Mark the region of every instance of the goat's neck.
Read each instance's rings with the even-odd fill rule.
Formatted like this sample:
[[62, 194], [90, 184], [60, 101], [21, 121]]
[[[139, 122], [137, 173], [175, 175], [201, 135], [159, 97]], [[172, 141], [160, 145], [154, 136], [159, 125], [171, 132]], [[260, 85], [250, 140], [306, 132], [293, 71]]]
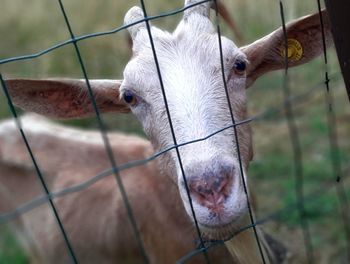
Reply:
[[[245, 264], [262, 263], [262, 258], [253, 228], [250, 228], [240, 233], [230, 240], [224, 243], [237, 263]], [[262, 250], [262, 254], [264, 255], [265, 263], [271, 264], [270, 258], [272, 255], [269, 248], [266, 242], [263, 234], [259, 227], [255, 227], [258, 235]], [[250, 226], [250, 221], [248, 215], [244, 221], [244, 226]]]

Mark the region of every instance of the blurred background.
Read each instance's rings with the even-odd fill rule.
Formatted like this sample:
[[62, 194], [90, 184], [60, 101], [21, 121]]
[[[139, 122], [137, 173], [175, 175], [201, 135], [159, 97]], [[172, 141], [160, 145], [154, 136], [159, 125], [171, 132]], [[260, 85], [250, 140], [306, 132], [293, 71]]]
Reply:
[[[264, 117], [252, 123], [255, 156], [248, 173], [250, 187], [256, 194], [256, 218], [261, 219], [288, 207], [279, 218], [264, 223], [263, 227], [286, 245], [291, 253], [293, 263], [306, 263], [306, 258], [296, 201], [292, 146], [283, 107], [283, 72], [273, 72], [259, 79], [248, 91], [249, 116], [254, 116], [268, 111]], [[312, 62], [289, 71], [292, 94], [297, 97], [293, 102], [303, 154], [304, 190], [307, 197], [321, 189], [323, 190], [305, 201], [306, 214], [311, 230], [311, 235], [317, 263], [346, 263], [345, 234], [339, 208], [339, 201], [334, 186], [336, 182], [332, 173], [331, 154], [329, 143], [327, 116], [328, 109], [325, 102], [324, 69], [323, 56]], [[57, 1], [27, 0], [2, 0], [0, 22], [0, 60], [16, 56], [32, 54], [69, 39], [69, 33], [67, 29]], [[90, 78], [106, 78], [117, 79], [122, 78], [122, 71], [131, 54], [126, 31], [122, 31], [116, 34], [87, 39], [78, 43]], [[114, 29], [122, 25], [124, 15], [131, 6], [140, 5], [138, 1], [94, 0], [65, 1], [64, 4], [75, 36]], [[67, 77], [82, 78], [82, 74], [73, 46], [68, 45], [35, 59], [1, 64], [0, 71], [4, 78], [24, 78]], [[225, 0], [224, 3], [241, 31], [243, 38], [241, 45], [247, 44], [269, 33], [281, 25], [278, 1], [272, 0]], [[328, 51], [331, 93], [334, 97], [333, 109], [336, 114], [337, 125], [336, 129], [344, 177], [342, 180], [349, 200], [350, 192], [349, 168], [350, 146], [349, 136], [350, 130], [350, 105], [342, 79], [335, 52], [333, 48]], [[0, 263], [28, 263], [27, 257], [7, 225], [0, 225]], [[108, 114], [103, 117], [109, 129], [144, 135], [137, 121], [130, 115]], [[317, 1], [292, 0], [285, 3], [285, 14], [288, 21], [301, 16], [317, 12]], [[150, 15], [155, 15], [182, 7], [183, 2], [179, 0], [166, 1], [156, 0], [147, 0], [146, 5]], [[169, 17], [157, 19], [154, 24], [171, 31], [181, 18], [181, 14]], [[97, 121], [93, 118], [75, 121], [63, 122], [69, 125], [90, 128], [97, 128]], [[2, 92], [0, 92], [0, 121], [11, 116]], [[222, 22], [223, 35], [235, 40], [234, 33]]]

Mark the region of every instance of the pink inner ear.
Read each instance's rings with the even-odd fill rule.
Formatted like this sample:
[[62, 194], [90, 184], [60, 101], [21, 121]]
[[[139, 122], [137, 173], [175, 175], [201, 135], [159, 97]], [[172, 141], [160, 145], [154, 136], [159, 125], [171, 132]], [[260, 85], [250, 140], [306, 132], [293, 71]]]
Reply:
[[[91, 99], [89, 95], [85, 80], [34, 80], [16, 79], [6, 81], [9, 92], [15, 105], [27, 111], [35, 112], [49, 117], [65, 119], [80, 118], [91, 116], [95, 114]], [[129, 112], [129, 108], [119, 99], [119, 87], [122, 81], [113, 81], [91, 80], [90, 83], [95, 99], [98, 108], [101, 113], [110, 112]]]

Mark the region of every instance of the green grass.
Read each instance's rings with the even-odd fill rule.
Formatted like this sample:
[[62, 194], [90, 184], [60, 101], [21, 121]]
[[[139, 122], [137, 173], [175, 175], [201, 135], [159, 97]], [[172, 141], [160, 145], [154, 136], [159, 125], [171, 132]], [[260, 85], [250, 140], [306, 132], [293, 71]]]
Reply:
[[[324, 87], [305, 103], [294, 105], [302, 150], [303, 171], [304, 181], [303, 188], [306, 198], [318, 190], [324, 190], [304, 201], [305, 213], [309, 224], [316, 257], [319, 262], [332, 263], [346, 263], [345, 238], [339, 200], [336, 191], [336, 177], [333, 173], [331, 160], [332, 154], [329, 147], [329, 129], [326, 116], [324, 97]], [[294, 175], [292, 150], [287, 127], [283, 111], [253, 125], [256, 156], [249, 170], [250, 184], [257, 194], [258, 208], [258, 218], [267, 215], [292, 204], [296, 205], [295, 180]], [[344, 170], [348, 165], [348, 161], [350, 157], [350, 142], [346, 139], [350, 130], [350, 123], [342, 121], [349, 118], [348, 110], [349, 104], [343, 84], [339, 82], [335, 82], [331, 85], [335, 99], [333, 107], [337, 117], [337, 133], [339, 141], [339, 156]], [[293, 263], [299, 263], [304, 261], [302, 233], [300, 231], [300, 217], [296, 206], [291, 210], [284, 213], [271, 230], [275, 230], [276, 236], [284, 241], [287, 235], [295, 242], [291, 249], [294, 256]], [[348, 200], [350, 196], [350, 189], [349, 178], [343, 179]], [[292, 87], [296, 87], [299, 83], [292, 78]], [[349, 168], [343, 176], [350, 177]], [[299, 76], [301, 75], [297, 71], [292, 73]], [[272, 100], [269, 95], [265, 100]], [[256, 95], [252, 90], [252, 98]], [[303, 84], [308, 84], [304, 79]]]
[[5, 226], [0, 226], [0, 235], [1, 233], [0, 240], [0, 264], [24, 264], [29, 263], [26, 254], [22, 251], [16, 238], [10, 230]]
[[[255, 156], [249, 170], [250, 186], [257, 195], [257, 218], [262, 217], [296, 203], [292, 148], [283, 109], [259, 121], [253, 123]], [[0, 45], [0, 59], [37, 52], [54, 44], [67, 40], [69, 36], [58, 6], [54, 1], [28, 0], [3, 0], [1, 4], [0, 31], [2, 38]], [[304, 191], [307, 196], [320, 188], [334, 182], [330, 157], [324, 93], [325, 88], [321, 85], [320, 90], [304, 102], [294, 104], [303, 156]], [[344, 249], [345, 237], [339, 213], [339, 202], [334, 188], [306, 201], [305, 206], [318, 262], [330, 263], [344, 263], [345, 254]], [[131, 55], [127, 43], [126, 32], [121, 32], [117, 34], [85, 40], [79, 43], [89, 77], [94, 78], [121, 78], [123, 67]], [[89, 0], [64, 1], [74, 31], [77, 35], [113, 29], [121, 25], [125, 12], [139, 1]], [[81, 78], [82, 74], [72, 46], [67, 46], [36, 59], [0, 65], [0, 71], [7, 78], [14, 77], [31, 78], [64, 76]], [[244, 44], [251, 42], [277, 28], [281, 24], [278, 5], [272, 0], [233, 0], [225, 1], [244, 36]], [[274, 72], [260, 78], [248, 92], [250, 115], [256, 115], [278, 104], [283, 100], [281, 72]], [[294, 255], [292, 263], [305, 263], [305, 258], [300, 229], [298, 212], [295, 207], [275, 221], [265, 224], [264, 227], [280, 239], [285, 240], [288, 247]], [[337, 117], [340, 156], [343, 167], [347, 166], [350, 155], [350, 144], [348, 137], [350, 130], [349, 104], [344, 87], [341, 81], [330, 82], [335, 100], [334, 106]], [[322, 57], [308, 64], [290, 70], [292, 93], [296, 95], [304, 92], [323, 81], [323, 66]], [[0, 263], [27, 263], [26, 256], [9, 230], [0, 225]], [[109, 129], [138, 134], [144, 136], [137, 121], [132, 116], [108, 114], [103, 116]], [[286, 17], [289, 19], [316, 12], [316, 1], [287, 1], [286, 6]], [[155, 0], [146, 2], [150, 14], [156, 14], [183, 6], [181, 1], [166, 1]], [[97, 128], [96, 118], [75, 121], [64, 121], [65, 124], [82, 127]], [[180, 16], [162, 19], [153, 23], [167, 29], [173, 29]], [[331, 73], [340, 73], [334, 49], [329, 50], [329, 68]], [[0, 120], [9, 117], [9, 112], [4, 97], [0, 92]], [[350, 181], [344, 180], [346, 191], [349, 199]], [[234, 38], [232, 33], [224, 26], [223, 31], [229, 38]]]

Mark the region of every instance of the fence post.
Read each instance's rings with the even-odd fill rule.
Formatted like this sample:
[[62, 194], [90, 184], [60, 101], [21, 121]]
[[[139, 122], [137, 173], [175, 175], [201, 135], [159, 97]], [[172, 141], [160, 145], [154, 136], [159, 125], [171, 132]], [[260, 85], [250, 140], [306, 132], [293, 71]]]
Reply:
[[350, 5], [350, 1], [346, 0], [340, 0], [336, 1], [332, 0], [325, 0], [325, 2], [328, 12], [329, 17], [331, 21], [331, 28], [333, 35], [335, 45], [342, 73], [346, 87], [349, 99], [350, 101], [350, 36], [349, 23]]

